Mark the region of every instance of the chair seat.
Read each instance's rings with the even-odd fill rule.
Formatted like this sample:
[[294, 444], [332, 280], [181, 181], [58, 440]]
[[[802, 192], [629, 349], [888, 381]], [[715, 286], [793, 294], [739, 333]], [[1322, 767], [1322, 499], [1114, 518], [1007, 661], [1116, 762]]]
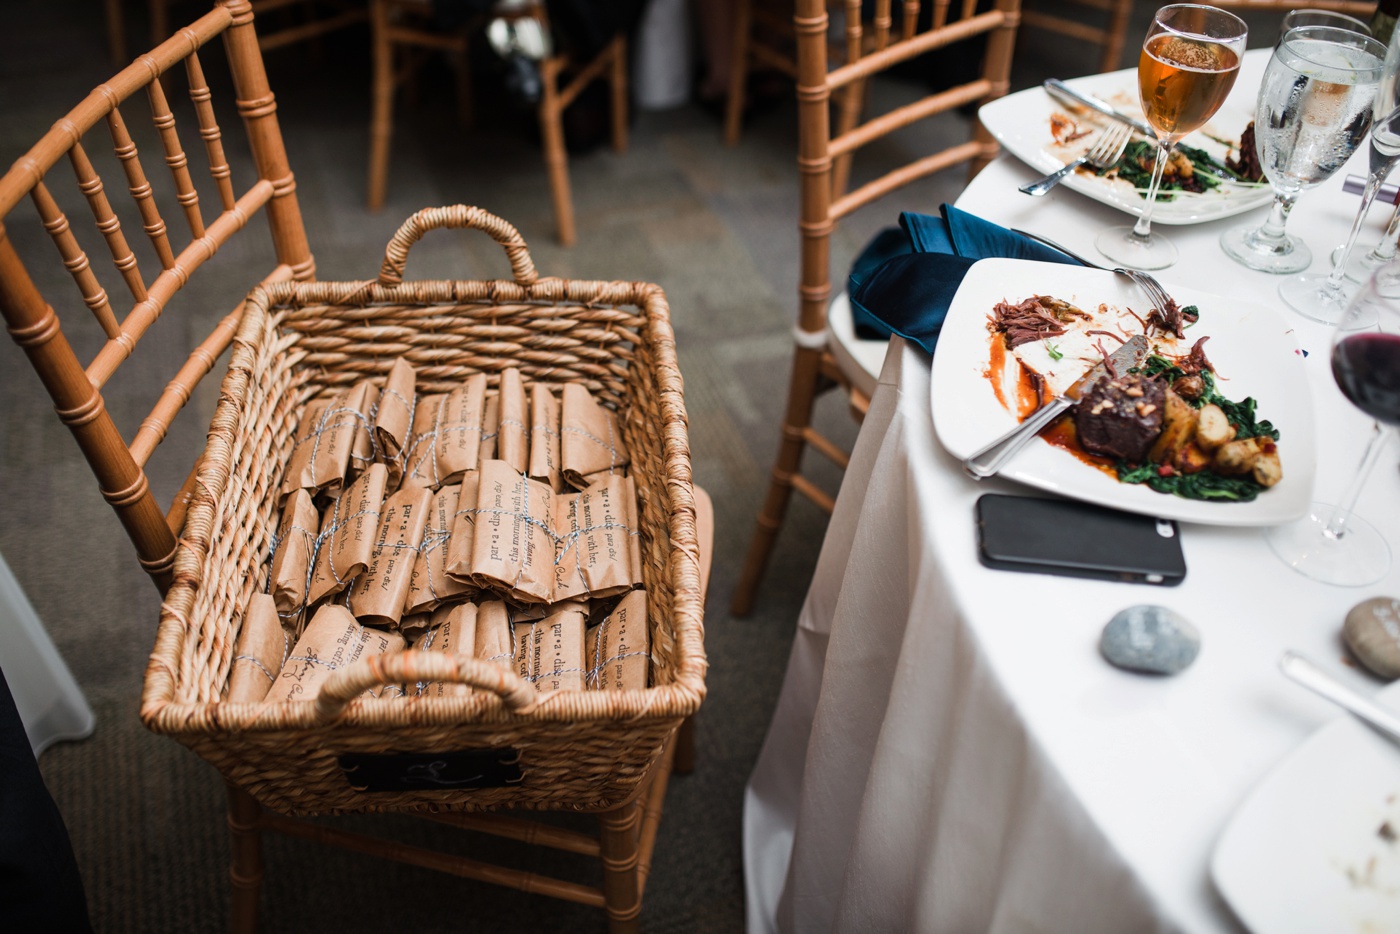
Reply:
[[829, 305], [827, 315], [827, 339], [828, 347], [841, 371], [855, 388], [868, 399], [873, 396], [889, 343], [888, 339], [865, 339], [856, 335], [848, 294], [843, 290]]

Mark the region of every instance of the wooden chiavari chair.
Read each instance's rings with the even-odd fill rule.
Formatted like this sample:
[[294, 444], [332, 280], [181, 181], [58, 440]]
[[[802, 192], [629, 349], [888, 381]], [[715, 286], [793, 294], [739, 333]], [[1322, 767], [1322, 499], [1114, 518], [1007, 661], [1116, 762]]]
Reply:
[[1040, 0], [1034, 5], [1025, 6], [1022, 13], [1023, 26], [1049, 31], [1101, 47], [1102, 51], [1098, 65], [1098, 72], [1118, 70], [1127, 28], [1132, 12], [1133, 0], [1074, 0], [1075, 3], [1106, 15], [1106, 21], [1101, 25], [1080, 18], [1063, 15], [1064, 4], [1050, 0]]
[[[971, 140], [914, 160], [841, 196], [833, 193], [834, 162], [909, 124], [964, 105], [993, 99], [1006, 93], [1020, 8], [1019, 0], [997, 0], [991, 10], [976, 14], [976, 0], [964, 0], [951, 18], [949, 0], [932, 0], [932, 27], [918, 31], [920, 0], [907, 0], [902, 5], [898, 31], [894, 31], [890, 0], [877, 0], [869, 52], [860, 31], [861, 0], [845, 0], [849, 59], [837, 69], [827, 70], [829, 17], [823, 0], [798, 0], [795, 24], [798, 46], [798, 69], [801, 265], [799, 291], [800, 309], [793, 369], [777, 458], [732, 605], [735, 616], [747, 616], [794, 489], [829, 513], [835, 500], [800, 472], [803, 453], [809, 445], [844, 468], [849, 456], [811, 424], [814, 401], [821, 390], [839, 385], [847, 392], [858, 415], [868, 404], [830, 351], [826, 329], [828, 302], [831, 296], [829, 240], [838, 220], [918, 179], [966, 163], [973, 175], [995, 155], [998, 148], [987, 130], [977, 123]], [[832, 135], [830, 102], [897, 64], [979, 36], [988, 38], [981, 74], [972, 81], [921, 98]]]
[[[434, 26], [432, 5], [426, 0], [369, 0], [374, 63], [367, 204], [371, 211], [382, 207], [387, 187], [395, 92], [413, 74], [415, 64], [399, 52], [434, 50], [448, 53], [457, 60], [459, 109], [464, 122], [470, 122], [470, 90], [467, 60], [470, 31], [445, 32]], [[592, 81], [607, 80], [611, 91], [611, 143], [615, 152], [625, 151], [627, 144], [627, 43], [624, 35], [618, 35], [587, 63], [572, 62], [567, 54], [552, 54], [539, 63], [542, 92], [537, 111], [559, 241], [567, 247], [576, 241], [576, 232], [563, 123], [564, 112]], [[534, 4], [515, 15], [537, 18], [547, 31], [543, 6]]]
[[[128, 444], [104, 404], [103, 387], [127, 360], [179, 290], [261, 210], [267, 214], [277, 265], [262, 281], [313, 280], [315, 270], [248, 0], [217, 0], [213, 9], [96, 88], [0, 177], [0, 309], [11, 336], [27, 355], [136, 549], [139, 562], [163, 596], [172, 584], [172, 559], [192, 493], [193, 469], [168, 512], [158, 507], [144, 468], [201, 378], [208, 374], [236, 334], [244, 306], [240, 300], [179, 368]], [[233, 930], [242, 934], [256, 930], [263, 867], [261, 836], [269, 830], [605, 909], [613, 934], [635, 933], [669, 774], [688, 770], [694, 755], [687, 721], [649, 774], [634, 801], [600, 815], [596, 836], [498, 814], [435, 813], [428, 818], [461, 828], [592, 857], [604, 863], [603, 885], [590, 886], [351, 832], [269, 811], [239, 787], [228, 784]], [[4, 224], [27, 196], [106, 340], [86, 366], [73, 349], [51, 301], [40, 293]], [[236, 188], [201, 57], [205, 45], [222, 38], [239, 110], [257, 179], [240, 193]], [[147, 280], [126, 232], [88, 152], [89, 135], [108, 135], [160, 273]], [[67, 161], [129, 299], [107, 292], [56, 197], [56, 170]], [[184, 70], [212, 185], [217, 192], [217, 214], [201, 201], [167, 94], [172, 71]], [[166, 220], [125, 120], [145, 96], [181, 217]], [[697, 524], [703, 588], [709, 569], [713, 521], [709, 499], [697, 488]], [[53, 299], [61, 309], [76, 304]]]

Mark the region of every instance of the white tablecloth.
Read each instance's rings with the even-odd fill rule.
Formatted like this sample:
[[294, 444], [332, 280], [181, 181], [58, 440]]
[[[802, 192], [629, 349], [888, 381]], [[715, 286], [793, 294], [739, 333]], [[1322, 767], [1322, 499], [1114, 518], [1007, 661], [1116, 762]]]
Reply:
[[[1275, 665], [1284, 648], [1296, 648], [1367, 692], [1377, 683], [1340, 664], [1339, 628], [1346, 609], [1370, 595], [1400, 595], [1400, 564], [1375, 586], [1350, 590], [1313, 583], [1277, 561], [1257, 530], [1183, 526], [1188, 579], [1177, 589], [991, 571], [978, 564], [972, 506], [980, 493], [1014, 490], [1006, 481], [973, 482], [938, 444], [931, 423], [928, 356], [895, 341], [843, 485], [798, 627], [777, 711], [745, 797], [744, 842], [751, 931], [1112, 932], [1170, 930], [1213, 932], [1239, 929], [1208, 879], [1209, 852], [1235, 807], [1276, 762], [1337, 711], [1281, 677]], [[1063, 189], [1035, 202], [1014, 191], [1035, 173], [1004, 157], [978, 176], [957, 204], [1000, 223], [1045, 233], [1091, 256], [1093, 234], [1124, 216]], [[1165, 604], [1192, 620], [1203, 633], [1203, 651], [1193, 667], [1173, 678], [1142, 677], [1111, 668], [1097, 654], [1098, 633], [1114, 611], [1147, 602]], [[1360, 456], [1370, 422], [1341, 398], [1327, 367], [1328, 330], [1293, 314], [1317, 409], [1318, 497], [1337, 496]], [[1219, 252], [1215, 240], [1235, 220], [1163, 229], [1182, 246], [1184, 261], [1159, 277], [1268, 301], [1278, 280], [1240, 267]], [[1339, 191], [1343, 174], [1300, 200], [1291, 227], [1309, 239], [1321, 265], [1350, 222], [1357, 201]], [[1400, 485], [1393, 448], [1380, 463], [1361, 500], [1360, 509], [1400, 545]], [[1364, 236], [1374, 241], [1383, 210]]]

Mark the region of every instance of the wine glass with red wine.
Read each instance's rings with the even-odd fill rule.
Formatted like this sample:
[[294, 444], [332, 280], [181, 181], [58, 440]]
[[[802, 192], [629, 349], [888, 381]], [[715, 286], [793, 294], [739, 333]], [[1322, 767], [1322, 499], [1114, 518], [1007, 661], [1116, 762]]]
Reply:
[[1276, 553], [1295, 570], [1316, 580], [1343, 586], [1365, 586], [1382, 578], [1390, 568], [1390, 548], [1382, 533], [1355, 513], [1356, 503], [1367, 476], [1400, 425], [1400, 260], [1381, 269], [1352, 301], [1332, 337], [1331, 362], [1333, 377], [1346, 398], [1376, 422], [1357, 472], [1337, 505], [1313, 503], [1309, 517], [1270, 531], [1268, 540]]

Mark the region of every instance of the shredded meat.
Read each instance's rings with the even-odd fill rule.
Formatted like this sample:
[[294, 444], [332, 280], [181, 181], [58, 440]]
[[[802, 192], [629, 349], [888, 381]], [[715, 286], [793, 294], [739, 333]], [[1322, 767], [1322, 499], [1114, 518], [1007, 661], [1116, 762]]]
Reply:
[[1208, 370], [1213, 373], [1218, 373], [1205, 355], [1203, 346], [1210, 338], [1206, 336], [1199, 339], [1192, 347], [1186, 356], [1178, 360], [1178, 364], [1183, 371], [1189, 374], [1198, 374], [1203, 371]]
[[1091, 336], [1098, 335], [1110, 337], [1116, 339], [1121, 343], [1125, 343], [1129, 339], [1117, 333], [1111, 331], [1096, 329], [1085, 331], [1086, 334]]
[[1104, 350], [1101, 339], [1094, 343], [1103, 358], [1103, 363], [1107, 374], [1110, 379], [1116, 379], [1119, 375], [1108, 351]]
[[1252, 120], [1242, 133], [1238, 149], [1238, 159], [1227, 155], [1225, 162], [1226, 166], [1246, 180], [1257, 182], [1262, 180], [1264, 176], [1263, 170], [1258, 158], [1255, 140], [1255, 132], [1254, 123]]
[[1015, 305], [1002, 301], [994, 307], [991, 322], [992, 329], [1003, 333], [1008, 350], [1026, 343], [1064, 335], [1066, 323], [1076, 317], [1090, 318], [1088, 314], [1073, 306], [1047, 296], [1033, 296]]
[[1193, 323], [1199, 318], [1196, 314], [1183, 312], [1174, 299], [1169, 298], [1165, 307], [1161, 309], [1154, 309], [1148, 314], [1147, 325], [1156, 328], [1164, 334], [1171, 333], [1179, 339], [1184, 338], [1184, 327], [1186, 323]]

